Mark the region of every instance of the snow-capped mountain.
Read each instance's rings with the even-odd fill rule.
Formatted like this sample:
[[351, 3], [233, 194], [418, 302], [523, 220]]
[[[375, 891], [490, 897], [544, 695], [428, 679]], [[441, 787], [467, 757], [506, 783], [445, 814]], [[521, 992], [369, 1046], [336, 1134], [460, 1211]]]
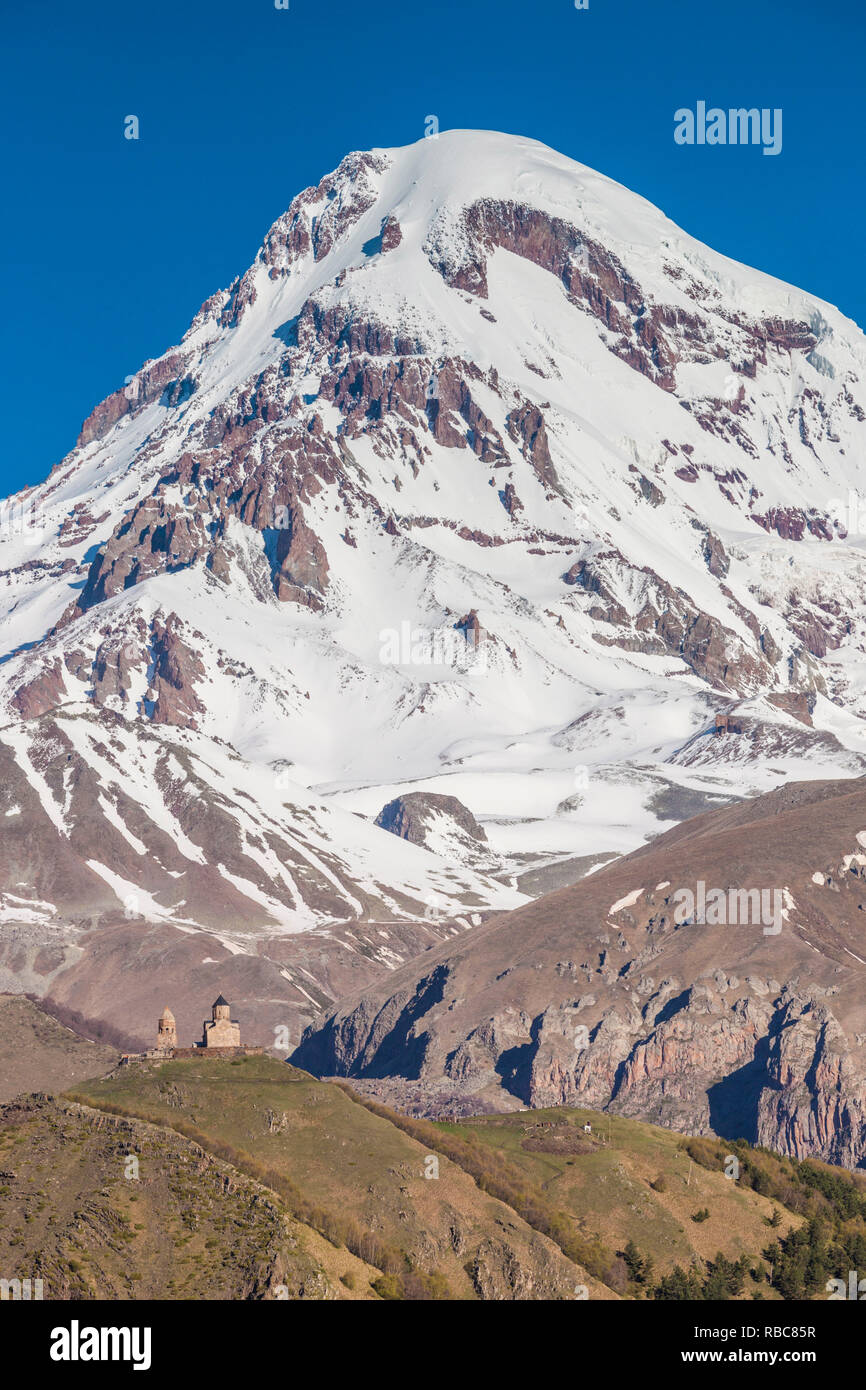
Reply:
[[[228, 933], [232, 942], [355, 921], [419, 922], [520, 904], [519, 875], [541, 863], [627, 851], [686, 814], [799, 777], [859, 775], [866, 767], [866, 556], [843, 513], [860, 485], [866, 451], [866, 339], [829, 304], [712, 252], [625, 188], [535, 142], [493, 133], [451, 132], [406, 148], [357, 153], [289, 205], [245, 274], [202, 306], [185, 337], [92, 412], [74, 449], [43, 484], [6, 503], [0, 609], [0, 732], [3, 919], [17, 925], [126, 919]], [[485, 830], [490, 872], [434, 851], [460, 835], [419, 846], [373, 823], [386, 804], [410, 791], [457, 798]], [[713, 735], [715, 716], [728, 713], [741, 732]]]

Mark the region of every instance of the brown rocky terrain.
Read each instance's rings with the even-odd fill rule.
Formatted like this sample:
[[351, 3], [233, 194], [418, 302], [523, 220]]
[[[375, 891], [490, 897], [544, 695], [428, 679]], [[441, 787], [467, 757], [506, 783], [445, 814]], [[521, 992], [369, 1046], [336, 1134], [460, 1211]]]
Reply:
[[0, 1104], [24, 1093], [62, 1091], [79, 1081], [99, 1075], [113, 1068], [117, 1059], [117, 1047], [89, 1040], [62, 1024], [24, 997], [0, 994]]
[[463, 833], [480, 842], [486, 842], [487, 837], [483, 829], [463, 804], [456, 798], [430, 793], [409, 793], [388, 803], [376, 819], [376, 824], [394, 834], [420, 845], [425, 845], [431, 821], [435, 820], [437, 814], [450, 817]]
[[[748, 802], [694, 817], [635, 853], [568, 888], [485, 924], [460, 943], [435, 949], [359, 999], [345, 1002], [322, 1028], [309, 1032], [294, 1059], [318, 1073], [356, 1076], [385, 1094], [436, 1095], [432, 1109], [449, 1106], [442, 1094], [499, 1109], [577, 1103], [644, 1118], [685, 1131], [740, 1136], [794, 1155], [814, 1154], [853, 1167], [866, 1160], [866, 1018], [863, 985], [866, 968], [866, 782], [797, 784]], [[717, 901], [703, 923], [683, 914], [682, 888], [697, 894], [699, 883], [725, 894], [724, 922]], [[728, 898], [730, 889], [774, 892], [763, 915], [755, 899]]]
[[6, 1279], [42, 1280], [41, 1298], [48, 1301], [167, 1299], [376, 1299], [370, 1283], [380, 1272], [345, 1250], [337, 1251], [319, 1233], [291, 1217], [276, 1193], [171, 1130], [103, 1113], [59, 1098], [36, 1094], [0, 1107], [0, 1258]]

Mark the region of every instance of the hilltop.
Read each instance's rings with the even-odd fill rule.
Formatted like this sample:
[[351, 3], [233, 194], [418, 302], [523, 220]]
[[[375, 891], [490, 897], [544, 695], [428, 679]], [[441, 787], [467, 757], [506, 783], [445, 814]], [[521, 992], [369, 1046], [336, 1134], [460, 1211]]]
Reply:
[[414, 1273], [433, 1282], [419, 1292], [434, 1295], [438, 1286], [456, 1298], [572, 1297], [575, 1284], [584, 1283], [598, 1296], [614, 1296], [599, 1280], [567, 1258], [555, 1242], [533, 1228], [510, 1207], [479, 1190], [469, 1174], [442, 1156], [438, 1179], [424, 1177], [430, 1150], [387, 1119], [371, 1113], [336, 1086], [321, 1083], [300, 1070], [267, 1058], [247, 1058], [236, 1062], [180, 1061], [128, 1067], [111, 1078], [76, 1089], [76, 1098], [91, 1106], [174, 1128], [278, 1192], [294, 1216], [348, 1247], [396, 1280]]

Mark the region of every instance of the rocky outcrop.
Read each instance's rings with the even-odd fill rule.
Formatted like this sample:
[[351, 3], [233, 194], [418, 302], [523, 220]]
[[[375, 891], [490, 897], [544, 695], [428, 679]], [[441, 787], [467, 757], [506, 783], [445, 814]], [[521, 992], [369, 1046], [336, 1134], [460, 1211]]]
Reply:
[[[468, 941], [434, 951], [415, 990], [411, 967], [359, 1006], [345, 1006], [303, 1040], [295, 1060], [304, 1065], [367, 1079], [386, 1098], [405, 1076], [398, 1057], [411, 1054], [414, 1095], [428, 1098], [428, 1114], [447, 1113], [443, 1092], [479, 1107], [583, 1105], [652, 1121], [684, 1132], [739, 1137], [800, 1157], [810, 1154], [851, 1167], [866, 1165], [866, 1059], [860, 1027], [866, 899], [866, 782], [803, 785], [687, 821], [650, 846], [533, 906], [485, 923]], [[683, 911], [681, 885], [718, 883], [724, 916], [698, 921]]]
[[427, 792], [404, 794], [388, 803], [376, 817], [375, 825], [424, 848], [436, 823], [444, 820], [450, 823], [448, 828], [482, 843], [487, 843], [487, 835], [466, 806], [455, 797]]
[[718, 578], [726, 578], [730, 567], [730, 561], [724, 546], [720, 539], [708, 530], [704, 539], [702, 548], [705, 561], [711, 574]]
[[116, 527], [110, 539], [92, 561], [83, 590], [69, 614], [75, 616], [157, 574], [184, 568], [205, 560], [212, 550], [213, 543], [208, 531], [210, 508], [204, 504], [197, 509], [163, 501], [160, 497], [149, 497], [142, 500]]
[[[608, 636], [604, 628], [595, 631], [595, 641], [649, 654], [664, 653], [678, 658], [712, 686], [748, 693], [773, 680], [757, 624], [752, 617], [754, 642], [750, 650], [743, 639], [712, 616], [697, 609], [685, 593], [661, 581], [651, 569], [634, 567], [619, 552], [601, 551], [575, 562], [563, 576], [564, 582], [591, 596], [587, 608], [590, 618], [620, 631]], [[724, 550], [712, 545], [709, 533], [704, 543], [704, 552], [717, 571], [722, 567]]]
[[57, 707], [63, 700], [66, 692], [60, 660], [56, 659], [46, 666], [35, 676], [24, 683], [15, 694], [12, 701], [12, 708], [24, 719], [35, 718]]
[[299, 508], [293, 505], [286, 508], [286, 525], [278, 530], [273, 573], [275, 594], [280, 601], [294, 601], [315, 609], [322, 609], [322, 597], [328, 584], [328, 561], [323, 545], [304, 521]]
[[197, 729], [197, 716], [203, 712], [204, 706], [196, 694], [196, 685], [204, 676], [204, 667], [199, 659], [181, 637], [182, 625], [173, 613], [165, 623], [155, 622], [152, 631], [152, 672], [147, 699], [153, 702], [152, 718], [154, 723]]
[[790, 715], [808, 727], [813, 727], [813, 721], [812, 716], [816, 708], [817, 698], [814, 692], [783, 692], [775, 694], [771, 694], [767, 697], [769, 702]]
[[550, 453], [549, 440], [544, 416], [540, 408], [528, 402], [522, 406], [511, 411], [506, 420], [506, 427], [511, 438], [520, 445], [523, 455], [532, 465], [541, 482], [546, 486], [552, 488], [558, 486], [558, 479]]
[[116, 423], [126, 415], [133, 414], [155, 401], [163, 400], [166, 406], [175, 406], [188, 399], [195, 389], [195, 380], [186, 374], [187, 358], [181, 353], [172, 353], [154, 362], [147, 362], [135, 377], [131, 378], [125, 387], [115, 392], [98, 405], [84, 423], [76, 445], [80, 448], [103, 438]]
[[[302, 499], [305, 489], [319, 487], [310, 476], [286, 484], [279, 475], [293, 464], [291, 444], [284, 438], [261, 466], [243, 480], [243, 486], [233, 491], [231, 476], [222, 471], [217, 486], [210, 471], [219, 461], [213, 458], [206, 474], [200, 462], [188, 457], [118, 523], [111, 536], [93, 558], [80, 596], [63, 617], [66, 623], [106, 600], [157, 575], [200, 566], [229, 583], [234, 568], [243, 572], [254, 591], [260, 588], [243, 549], [232, 540], [231, 523], [234, 518], [256, 528], [260, 532], [262, 561], [269, 563], [273, 592], [280, 601], [292, 601], [320, 609], [328, 583], [328, 562], [324, 547], [304, 518]], [[169, 500], [170, 490], [179, 482], [191, 488], [185, 502]], [[316, 461], [315, 448], [307, 453], [308, 467]]]
[[679, 308], [651, 305], [644, 290], [634, 281], [617, 257], [602, 245], [567, 222], [522, 203], [480, 199], [462, 214], [458, 231], [451, 228], [434, 229], [426, 248], [429, 259], [448, 284], [482, 298], [488, 297], [487, 256], [496, 246], [532, 261], [561, 280], [570, 298], [599, 320], [612, 335], [611, 350], [666, 391], [675, 389], [674, 369], [679, 358], [668, 337], [669, 330], [687, 327], [695, 337], [702, 332], [698, 318]]

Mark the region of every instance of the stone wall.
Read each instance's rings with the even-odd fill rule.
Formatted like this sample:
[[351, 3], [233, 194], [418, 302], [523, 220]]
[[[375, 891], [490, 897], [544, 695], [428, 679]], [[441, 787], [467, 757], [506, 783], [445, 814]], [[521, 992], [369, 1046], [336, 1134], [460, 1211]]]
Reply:
[[237, 1057], [264, 1055], [264, 1047], [233, 1046], [225, 1047], [207, 1047], [176, 1048], [169, 1056], [176, 1059], [202, 1058], [229, 1059]]

